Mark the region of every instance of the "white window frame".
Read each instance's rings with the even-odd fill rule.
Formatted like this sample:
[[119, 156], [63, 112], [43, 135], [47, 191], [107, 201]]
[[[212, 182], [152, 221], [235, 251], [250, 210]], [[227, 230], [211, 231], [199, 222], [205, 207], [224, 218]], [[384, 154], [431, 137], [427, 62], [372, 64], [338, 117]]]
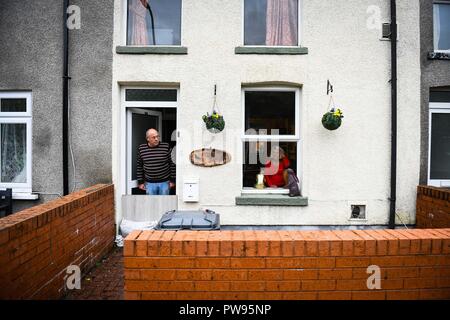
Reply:
[[434, 52], [446, 53], [450, 53], [450, 49], [444, 50], [439, 50], [439, 49], [435, 47], [435, 42], [434, 35], [435, 29], [434, 12], [435, 5], [448, 5], [450, 8], [450, 1], [434, 1], [433, 4], [433, 46]]
[[0, 181], [0, 189], [12, 188], [14, 198], [19, 198], [20, 194], [26, 193], [31, 195], [32, 189], [32, 92], [19, 92], [0, 92], [0, 99], [7, 98], [26, 98], [26, 112], [0, 112], [0, 123], [21, 124], [26, 124], [26, 148], [27, 152], [26, 165], [27, 181], [24, 183], [4, 183]]
[[183, 45], [183, 8], [184, 8], [183, 4], [183, 0], [181, 0], [180, 25], [180, 44], [178, 45], [156, 45], [150, 44], [142, 46], [140, 45], [131, 45], [127, 44], [128, 32], [128, 0], [122, 0], [122, 40], [123, 46], [134, 47], [182, 47]]
[[[128, 180], [127, 173], [129, 172], [128, 168], [132, 168], [127, 155], [127, 135], [128, 131], [127, 126], [127, 110], [130, 108], [177, 108], [176, 117], [177, 127], [179, 124], [179, 112], [178, 110], [180, 98], [180, 91], [179, 87], [165, 86], [121, 86], [121, 102], [120, 119], [121, 135], [119, 156], [120, 162], [120, 182], [122, 195], [129, 195], [128, 190]], [[176, 101], [126, 101], [126, 89], [142, 89], [149, 90], [154, 89], [158, 90], [160, 89], [177, 90], [177, 96]], [[176, 159], [180, 159], [179, 154], [179, 148], [176, 148]], [[176, 176], [179, 177], [179, 166], [176, 164]], [[177, 130], [177, 140], [178, 138], [178, 127]]]
[[439, 103], [433, 102], [435, 103], [430, 103], [429, 108], [429, 123], [428, 152], [428, 185], [432, 186], [441, 187], [450, 187], [450, 179], [431, 179], [430, 175], [431, 167], [431, 143], [432, 121], [432, 115], [435, 113], [450, 113], [450, 103], [443, 103], [439, 102]]
[[302, 13], [302, 0], [297, 0], [298, 2], [298, 26], [297, 35], [298, 37], [296, 46], [281, 46], [259, 45], [246, 45], [245, 42], [245, 1], [247, 0], [242, 0], [242, 17], [241, 22], [242, 20], [241, 40], [242, 46], [248, 47], [252, 47], [275, 48], [299, 48], [301, 47], [302, 35], [302, 29], [301, 25], [302, 19], [301, 15]]
[[[300, 136], [301, 128], [301, 98], [300, 100], [301, 92], [300, 88], [275, 86], [271, 87], [244, 87], [241, 92], [242, 100], [242, 128], [241, 132], [242, 154], [242, 164], [245, 160], [245, 142], [254, 141], [268, 141], [291, 142], [297, 142], [297, 154], [296, 165], [297, 171], [296, 173], [302, 182], [301, 176], [303, 175], [301, 156], [302, 144], [303, 141]], [[252, 91], [259, 91], [274, 92], [278, 91], [287, 92], [295, 92], [295, 135], [249, 135], [245, 134], [246, 129], [245, 126], [245, 92], [250, 92]], [[290, 190], [279, 188], [272, 188], [260, 189], [244, 187], [243, 184], [243, 168], [240, 172], [241, 194], [287, 194]]]

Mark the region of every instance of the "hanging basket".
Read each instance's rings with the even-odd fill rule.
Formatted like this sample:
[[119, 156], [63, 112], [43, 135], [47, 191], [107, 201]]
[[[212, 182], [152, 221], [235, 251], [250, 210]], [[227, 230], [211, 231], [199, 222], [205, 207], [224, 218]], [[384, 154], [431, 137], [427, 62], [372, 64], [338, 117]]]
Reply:
[[341, 126], [342, 122], [343, 115], [340, 109], [334, 110], [334, 108], [324, 114], [322, 118], [322, 124], [326, 129], [331, 130], [335, 130], [339, 128]]
[[202, 116], [202, 118], [206, 125], [207, 130], [212, 133], [218, 133], [224, 130], [225, 125], [225, 121], [224, 120], [223, 115], [221, 115], [219, 109], [217, 105], [216, 98], [217, 85], [215, 85], [214, 88], [214, 98], [212, 110], [212, 114], [207, 113], [207, 114]]
[[207, 130], [211, 132], [212, 133], [218, 133], [224, 130], [225, 124], [225, 122], [223, 116], [215, 112], [211, 115], [208, 113], [202, 117], [202, 118], [205, 123]]
[[329, 81], [327, 83], [327, 95], [330, 94], [330, 97], [328, 107], [328, 111], [323, 116], [321, 121], [324, 128], [325, 128], [329, 130], [335, 130], [339, 128], [341, 126], [342, 122], [343, 114], [341, 110], [342, 109], [336, 108], [333, 97], [332, 91], [333, 93], [333, 87]]

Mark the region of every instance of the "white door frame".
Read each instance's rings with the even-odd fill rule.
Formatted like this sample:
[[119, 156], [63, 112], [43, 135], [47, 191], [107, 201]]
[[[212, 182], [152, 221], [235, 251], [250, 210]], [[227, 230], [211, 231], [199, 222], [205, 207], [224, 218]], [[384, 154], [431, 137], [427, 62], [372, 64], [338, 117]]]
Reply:
[[432, 121], [432, 117], [433, 113], [450, 113], [450, 103], [437, 102], [433, 102], [429, 104], [429, 124], [428, 129], [429, 127], [428, 134], [429, 132], [428, 139], [428, 170], [427, 174], [428, 182], [427, 184], [431, 186], [442, 187], [446, 187], [450, 186], [450, 180], [446, 179], [431, 179], [430, 175], [431, 167], [431, 141]]
[[127, 153], [126, 165], [127, 169], [126, 180], [127, 194], [131, 194], [131, 189], [138, 186], [137, 180], [132, 180], [132, 152], [131, 148], [132, 144], [132, 114], [142, 114], [154, 116], [158, 117], [158, 130], [161, 131], [162, 129], [162, 112], [155, 111], [151, 110], [147, 110], [143, 108], [127, 108], [127, 125], [126, 129], [127, 143], [127, 150], [126, 155]]

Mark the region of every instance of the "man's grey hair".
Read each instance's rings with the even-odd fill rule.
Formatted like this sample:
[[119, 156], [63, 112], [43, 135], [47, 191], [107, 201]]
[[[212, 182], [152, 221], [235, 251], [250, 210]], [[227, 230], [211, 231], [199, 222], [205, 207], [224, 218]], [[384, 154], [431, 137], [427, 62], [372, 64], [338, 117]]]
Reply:
[[156, 129], [152, 128], [151, 128], [147, 130], [146, 133], [146, 138], [148, 138], [149, 134], [150, 131], [153, 130], [157, 132], [158, 133], [159, 133]]

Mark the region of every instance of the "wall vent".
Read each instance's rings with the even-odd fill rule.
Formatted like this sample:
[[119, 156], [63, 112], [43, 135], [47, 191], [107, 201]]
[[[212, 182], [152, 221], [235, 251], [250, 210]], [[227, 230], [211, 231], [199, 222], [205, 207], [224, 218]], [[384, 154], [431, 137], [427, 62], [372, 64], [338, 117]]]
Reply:
[[366, 219], [366, 205], [358, 205], [354, 204], [356, 205], [351, 205], [351, 214], [350, 219]]
[[[391, 24], [389, 23], [382, 23], [381, 32], [381, 39], [379, 40], [391, 40], [391, 32], [392, 34], [391, 28]], [[397, 41], [399, 38], [399, 28], [397, 23]]]
[[382, 26], [382, 39], [389, 40], [391, 37], [391, 27], [390, 23], [383, 23]]

